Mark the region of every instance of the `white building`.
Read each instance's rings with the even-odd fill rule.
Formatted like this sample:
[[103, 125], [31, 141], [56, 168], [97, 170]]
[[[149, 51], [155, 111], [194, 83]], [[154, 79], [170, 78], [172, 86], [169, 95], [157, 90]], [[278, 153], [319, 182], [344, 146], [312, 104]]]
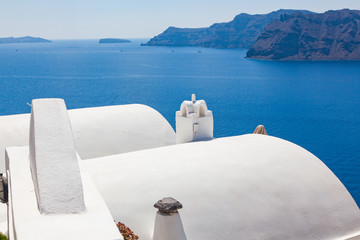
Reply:
[[[187, 125], [199, 123], [199, 128], [191, 133], [181, 134], [181, 141], [192, 143], [173, 145], [175, 137], [173, 130], [168, 132], [169, 123], [148, 107], [141, 107], [140, 113], [137, 105], [97, 108], [68, 111], [74, 137], [74, 147], [56, 148], [47, 153], [49, 158], [68, 151], [73, 154], [75, 150], [85, 156], [88, 150], [94, 157], [78, 163], [78, 169], [70, 166], [75, 163], [73, 157], [63, 162], [71, 169], [80, 172], [85, 210], [72, 213], [41, 214], [39, 210], [34, 181], [30, 171], [29, 147], [8, 147], [7, 140], [0, 135], [2, 146], [7, 147], [7, 173], [9, 177], [9, 211], [0, 211], [0, 220], [5, 221], [5, 215], [9, 217], [9, 234], [12, 240], [17, 236], [21, 239], [63, 239], [63, 233], [70, 233], [64, 239], [92, 239], [90, 233], [105, 233], [100, 239], [121, 239], [114, 230], [112, 220], [121, 221], [129, 227], [143, 240], [163, 240], [175, 233], [181, 239], [197, 240], [208, 239], [345, 239], [351, 240], [360, 239], [360, 210], [346, 188], [324, 163], [308, 151], [290, 142], [274, 137], [261, 134], [251, 134], [216, 139], [209, 141], [191, 141], [212, 139], [212, 113], [206, 109], [206, 102], [192, 100], [192, 105], [187, 103], [182, 106], [176, 120]], [[16, 146], [16, 138], [15, 134], [25, 134], [15, 128], [17, 120], [24, 130], [30, 127], [30, 118], [23, 115], [0, 117], [0, 123], [7, 123], [15, 132], [6, 132], [3, 126], [0, 130]], [[66, 124], [57, 122], [46, 128], [48, 132], [36, 151], [61, 136], [65, 139], [68, 145], [71, 141]], [[156, 211], [153, 204], [165, 197], [172, 197], [181, 202], [184, 207], [166, 216]], [[117, 119], [129, 128], [123, 131], [136, 134], [123, 134], [113, 118], [111, 108], [122, 112]], [[159, 138], [154, 147], [137, 148], [136, 141], [142, 146], [151, 146], [147, 143], [155, 138]], [[70, 174], [67, 172], [54, 170], [52, 174]], [[147, 120], [154, 126], [149, 134]], [[116, 142], [124, 143], [121, 149], [116, 148]], [[40, 123], [35, 125], [41, 130], [44, 123]], [[28, 144], [33, 147], [32, 141], [36, 141], [36, 135]], [[23, 126], [25, 117], [28, 121], [27, 127]], [[143, 122], [134, 125], [126, 121]], [[106, 112], [106, 118], [97, 115]], [[48, 161], [39, 161], [48, 167]], [[86, 137], [99, 135], [99, 139]], [[66, 131], [57, 132], [63, 126]], [[66, 190], [66, 184], [58, 187]], [[158, 134], [158, 129], [162, 129], [163, 134]], [[3, 224], [0, 230], [7, 231]], [[64, 111], [59, 112], [66, 119]], [[46, 176], [39, 171], [38, 176]]]

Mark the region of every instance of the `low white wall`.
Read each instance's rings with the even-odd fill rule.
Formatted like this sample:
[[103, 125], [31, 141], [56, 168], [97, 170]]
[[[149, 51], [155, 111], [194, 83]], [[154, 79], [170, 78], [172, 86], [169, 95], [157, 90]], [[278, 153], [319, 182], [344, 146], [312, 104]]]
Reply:
[[78, 160], [84, 192], [84, 199], [86, 207], [86, 211], [75, 214], [41, 214], [38, 209], [36, 196], [33, 183], [30, 169], [29, 154], [29, 147], [11, 147], [6, 149], [7, 153], [7, 164], [9, 184], [9, 206], [10, 232], [11, 240], [61, 240], [65, 239], [70, 240], [123, 240], [123, 238], [118, 230], [108, 209], [86, 170], [81, 164], [85, 161]]

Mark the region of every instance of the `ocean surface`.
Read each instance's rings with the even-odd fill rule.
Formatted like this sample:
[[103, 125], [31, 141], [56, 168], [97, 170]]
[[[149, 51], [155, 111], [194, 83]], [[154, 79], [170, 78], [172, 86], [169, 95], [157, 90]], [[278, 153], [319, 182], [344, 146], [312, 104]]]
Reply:
[[132, 43], [118, 44], [98, 44], [97, 40], [56, 40], [51, 43], [27, 44], [0, 44], [0, 115], [24, 113], [30, 112], [30, 107], [26, 104], [35, 98], [64, 98], [68, 109], [109, 105], [140, 103], [148, 105], [156, 109], [175, 127], [175, 114], [183, 100], [190, 100], [192, 93], [196, 93], [198, 99], [205, 99], [209, 108], [214, 114], [214, 137], [234, 136], [253, 132], [257, 125], [263, 124], [270, 135], [282, 138], [300, 145], [320, 158], [337, 176], [347, 188], [359, 206], [360, 203], [360, 62], [286, 62], [251, 60], [243, 58], [247, 50], [211, 49], [188, 47], [140, 47], [140, 43], [148, 40], [136, 39]]

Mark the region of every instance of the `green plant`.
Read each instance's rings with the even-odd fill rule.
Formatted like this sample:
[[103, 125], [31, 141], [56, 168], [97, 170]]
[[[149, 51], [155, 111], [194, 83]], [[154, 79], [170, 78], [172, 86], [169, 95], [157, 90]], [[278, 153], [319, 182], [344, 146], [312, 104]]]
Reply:
[[8, 240], [7, 236], [0, 232], [0, 240]]

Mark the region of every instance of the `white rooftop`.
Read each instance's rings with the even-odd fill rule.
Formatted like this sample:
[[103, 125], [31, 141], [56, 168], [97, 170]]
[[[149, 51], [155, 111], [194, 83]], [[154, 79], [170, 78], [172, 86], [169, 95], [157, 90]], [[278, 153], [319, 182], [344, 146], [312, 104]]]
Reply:
[[[9, 225], [15, 223], [19, 238], [34, 234], [45, 225], [46, 232], [41, 236], [49, 236], [68, 219], [71, 226], [66, 231], [71, 232], [64, 238], [79, 239], [88, 239], [86, 235], [77, 236], [74, 230], [84, 231], [98, 226], [97, 233], [91, 236], [95, 240], [103, 237], [101, 233], [105, 228], [108, 235], [104, 239], [119, 239], [118, 231], [114, 226], [112, 220], [123, 222], [129, 227], [143, 240], [151, 240], [154, 229], [155, 215], [163, 224], [157, 228], [166, 231], [167, 218], [156, 212], [153, 204], [164, 197], [173, 197], [182, 203], [183, 207], [176, 216], [183, 226], [187, 239], [191, 240], [214, 239], [349, 239], [360, 239], [360, 210], [347, 190], [335, 175], [315, 156], [297, 145], [278, 138], [259, 134], [251, 134], [175, 145], [175, 132], [162, 115], [152, 108], [142, 105], [133, 105], [115, 106], [68, 110], [76, 150], [82, 159], [88, 160], [79, 162], [81, 180], [84, 187], [84, 199], [87, 211], [72, 215], [63, 214], [43, 215], [38, 210], [31, 176], [28, 147], [9, 147], [29, 145], [29, 135], [30, 115], [0, 116], [0, 131], [0, 162], [4, 160], [5, 148], [7, 148], [10, 201]], [[191, 131], [207, 129], [212, 136], [212, 119], [207, 122], [188, 120]], [[3, 204], [0, 210], [0, 230], [4, 232], [4, 225], [6, 210]], [[51, 137], [60, 141], [63, 134], [58, 132], [60, 125]], [[71, 138], [71, 130], [66, 133], [68, 143]], [[39, 124], [40, 128], [47, 129], [44, 122]], [[39, 146], [45, 145], [50, 141], [45, 140]], [[43, 156], [43, 163], [48, 165], [48, 161]], [[46, 132], [40, 132], [46, 139]], [[0, 170], [4, 170], [1, 163]], [[23, 211], [29, 208], [33, 210]]]
[[[71, 122], [76, 149], [82, 159], [85, 159], [110, 155], [175, 144], [176, 140], [175, 133], [168, 121], [157, 111], [152, 108], [145, 105], [137, 104], [123, 105], [77, 109], [68, 110], [69, 117]], [[30, 114], [20, 114], [16, 115], [0, 116], [0, 126], [0, 172], [4, 172], [5, 148], [13, 146], [25, 146], [29, 145], [29, 136]]]
[[358, 236], [360, 232], [360, 210], [347, 190], [334, 174], [317, 158], [313, 154], [294, 144], [278, 138], [256, 134], [216, 139], [212, 141], [189, 143], [104, 157], [85, 161], [85, 165], [115, 219], [125, 223], [143, 240], [150, 240], [153, 230], [156, 210], [152, 204], [164, 197], [173, 197], [182, 203], [184, 208], [179, 211], [187, 238], [192, 239], [240, 239], [245, 236], [249, 239], [347, 239], [347, 236], [353, 234]]

